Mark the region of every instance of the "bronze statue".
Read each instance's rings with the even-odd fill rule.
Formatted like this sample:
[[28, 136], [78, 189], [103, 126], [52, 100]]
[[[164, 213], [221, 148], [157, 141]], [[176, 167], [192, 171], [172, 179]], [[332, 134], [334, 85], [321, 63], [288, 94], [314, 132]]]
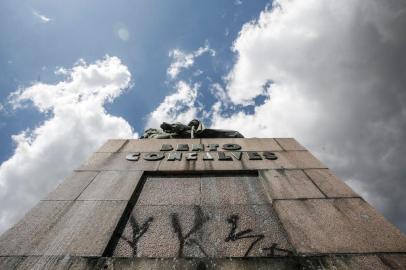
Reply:
[[152, 128], [145, 130], [144, 134], [140, 139], [158, 139], [181, 138], [244, 138], [244, 136], [237, 131], [230, 130], [210, 129], [206, 129], [203, 124], [203, 123], [198, 120], [194, 119], [186, 125], [178, 122], [172, 124], [164, 122], [160, 125], [161, 129], [156, 129]]

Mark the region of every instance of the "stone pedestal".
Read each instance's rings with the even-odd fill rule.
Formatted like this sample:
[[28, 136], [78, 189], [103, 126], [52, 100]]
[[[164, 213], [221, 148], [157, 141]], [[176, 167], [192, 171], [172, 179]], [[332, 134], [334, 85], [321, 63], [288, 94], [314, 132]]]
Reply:
[[110, 140], [69, 176], [20, 221], [0, 237], [0, 269], [406, 269], [406, 237], [295, 140], [290, 138], [256, 139], [179, 139], [157, 140]]

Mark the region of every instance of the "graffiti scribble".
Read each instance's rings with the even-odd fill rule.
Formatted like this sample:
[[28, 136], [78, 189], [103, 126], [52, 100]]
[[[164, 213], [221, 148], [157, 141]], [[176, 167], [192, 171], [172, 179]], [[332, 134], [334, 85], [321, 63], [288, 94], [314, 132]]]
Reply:
[[237, 215], [231, 215], [228, 219], [227, 217], [227, 222], [231, 225], [229, 234], [225, 240], [227, 242], [231, 241], [235, 241], [246, 238], [253, 238], [254, 240], [246, 251], [243, 257], [247, 257], [252, 249], [255, 245], [257, 243], [264, 238], [263, 234], [249, 234], [253, 231], [251, 229], [243, 230], [245, 231], [236, 232], [238, 225], [239, 216]]
[[198, 247], [202, 253], [206, 256], [208, 256], [203, 247], [198, 240], [192, 237], [192, 235], [195, 235], [209, 219], [209, 217], [205, 216], [200, 206], [194, 205], [194, 222], [193, 226], [187, 233], [183, 234], [183, 230], [177, 213], [173, 213], [170, 215], [173, 228], [173, 230], [176, 234], [178, 238], [179, 242], [178, 257], [183, 257], [183, 252], [185, 244], [186, 245], [190, 246], [194, 245]]
[[266, 256], [271, 257], [276, 257], [283, 256], [285, 255], [279, 255], [274, 251], [278, 251], [283, 253], [287, 255], [286, 256], [292, 256], [293, 254], [293, 252], [289, 250], [276, 247], [279, 245], [276, 243], [272, 243], [271, 247], [263, 248], [263, 251], [269, 251], [266, 255]]
[[132, 239], [130, 240], [124, 236], [122, 234], [121, 238], [129, 244], [132, 249], [133, 256], [137, 256], [137, 245], [139, 240], [147, 231], [154, 218], [150, 216], [140, 227], [139, 225], [133, 216], [131, 215], [129, 220], [132, 230]]

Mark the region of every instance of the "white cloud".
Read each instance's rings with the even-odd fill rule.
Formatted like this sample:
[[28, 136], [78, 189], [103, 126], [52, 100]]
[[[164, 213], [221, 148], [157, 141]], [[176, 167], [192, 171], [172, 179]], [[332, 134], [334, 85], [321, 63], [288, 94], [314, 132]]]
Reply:
[[130, 38], [130, 33], [129, 29], [125, 24], [121, 22], [117, 22], [114, 26], [114, 32], [117, 37], [123, 41], [127, 42]]
[[176, 92], [170, 95], [166, 96], [162, 103], [151, 113], [147, 121], [146, 128], [158, 128], [162, 122], [171, 122], [169, 123], [178, 122], [187, 123], [191, 120], [195, 118], [197, 113], [200, 109], [196, 101], [197, 98], [199, 85], [197, 84], [191, 85], [183, 81], [179, 81], [176, 86]]
[[32, 13], [35, 17], [37, 17], [40, 21], [44, 23], [48, 23], [48, 22], [52, 21], [52, 19], [41, 14], [37, 11], [33, 10]]
[[195, 59], [205, 53], [209, 53], [212, 55], [210, 56], [215, 56], [215, 51], [209, 47], [210, 46], [206, 43], [204, 47], [200, 47], [195, 51], [191, 53], [186, 53], [178, 49], [171, 50], [168, 55], [172, 58], [172, 62], [167, 71], [167, 73], [170, 77], [171, 79], [175, 79], [177, 76], [181, 71], [181, 70], [186, 69], [192, 66], [193, 66]]
[[65, 80], [55, 84], [49, 84], [37, 83], [27, 88], [16, 91], [9, 97], [14, 110], [31, 103], [41, 112], [49, 114], [49, 119], [42, 123], [33, 130], [27, 130], [12, 137], [16, 145], [14, 155], [0, 165], [0, 231], [3, 231], [19, 218], [41, 198], [54, 188], [59, 181], [82, 163], [92, 152], [109, 138], [128, 137], [136, 136], [131, 127], [123, 118], [109, 115], [104, 108], [105, 104], [114, 100], [129, 86], [131, 75], [126, 66], [122, 64], [118, 58], [105, 56], [105, 58], [92, 64], [87, 64], [82, 60], [71, 69], [60, 69], [58, 73], [67, 75]]
[[244, 3], [240, 0], [234, 0], [234, 5], [241, 5]]
[[[254, 104], [254, 97], [264, 93], [270, 97], [264, 104], [257, 106], [252, 114], [237, 112], [228, 117], [219, 112], [213, 117], [213, 126], [237, 129], [247, 136], [267, 137], [280, 136], [296, 137], [357, 190], [369, 195], [367, 199], [406, 232], [406, 202], [404, 177], [406, 173], [404, 162], [406, 131], [406, 96], [404, 88], [406, 84], [406, 55], [404, 51], [406, 44], [405, 28], [406, 24], [406, 2], [402, 0], [381, 1], [377, 0], [345, 0], [341, 1], [327, 0], [274, 0], [272, 8], [264, 10], [256, 21], [245, 24], [232, 47], [238, 58], [227, 78], [227, 93], [234, 104]], [[270, 88], [262, 87], [271, 81]]]

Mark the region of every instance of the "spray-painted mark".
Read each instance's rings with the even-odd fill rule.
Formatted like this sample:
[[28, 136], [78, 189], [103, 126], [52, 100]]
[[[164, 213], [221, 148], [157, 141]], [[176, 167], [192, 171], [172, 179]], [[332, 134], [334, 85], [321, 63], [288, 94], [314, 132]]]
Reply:
[[198, 231], [202, 229], [203, 225], [209, 220], [209, 216], [205, 216], [200, 206], [194, 205], [194, 224], [192, 228], [187, 233], [183, 234], [183, 230], [177, 213], [173, 213], [170, 215], [173, 229], [177, 236], [179, 241], [178, 257], [183, 257], [183, 252], [185, 244], [186, 245], [190, 246], [195, 244], [206, 257], [208, 256], [203, 247], [198, 240], [192, 237], [192, 235], [195, 235]]
[[130, 240], [126, 238], [126, 237], [122, 235], [121, 238], [129, 244], [132, 249], [133, 256], [137, 256], [137, 245], [139, 240], [147, 231], [154, 218], [150, 216], [140, 227], [139, 225], [133, 216], [131, 215], [129, 220], [132, 230], [132, 239]]
[[[278, 248], [278, 243], [272, 243], [271, 247], [263, 248], [263, 251], [269, 251], [266, 255], [266, 256], [271, 257], [290, 256], [294, 255], [293, 254], [293, 252], [289, 250], [281, 248]], [[277, 251], [283, 253], [283, 255], [279, 255], [274, 251]]]
[[247, 257], [254, 246], [255, 244], [264, 238], [263, 234], [249, 234], [253, 231], [251, 229], [243, 230], [245, 231], [236, 232], [238, 225], [239, 216], [234, 214], [227, 218], [227, 222], [231, 225], [229, 234], [225, 240], [227, 242], [231, 241], [235, 241], [246, 238], [253, 238], [254, 240], [246, 251], [243, 257]]

